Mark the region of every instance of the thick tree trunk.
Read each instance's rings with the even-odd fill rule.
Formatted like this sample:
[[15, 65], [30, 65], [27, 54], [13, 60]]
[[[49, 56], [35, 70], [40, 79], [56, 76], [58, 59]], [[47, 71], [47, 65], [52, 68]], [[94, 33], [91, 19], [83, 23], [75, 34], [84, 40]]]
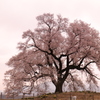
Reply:
[[60, 79], [55, 86], [56, 88], [55, 93], [60, 93], [64, 91], [62, 89], [63, 83]]
[[55, 91], [56, 94], [58, 92], [59, 93], [63, 92], [62, 88], [63, 84], [66, 79], [68, 75], [69, 70], [70, 69], [66, 70], [66, 72], [64, 76], [62, 78], [61, 75], [58, 75], [58, 80], [57, 81], [53, 81], [53, 82], [56, 88]]

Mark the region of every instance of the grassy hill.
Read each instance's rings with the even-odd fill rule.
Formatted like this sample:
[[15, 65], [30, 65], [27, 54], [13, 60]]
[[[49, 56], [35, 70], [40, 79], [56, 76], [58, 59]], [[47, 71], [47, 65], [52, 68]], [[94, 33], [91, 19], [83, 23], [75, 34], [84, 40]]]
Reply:
[[[76, 96], [76, 100], [100, 100], [100, 93], [92, 92], [67, 92], [63, 93], [58, 93], [54, 94], [56, 93], [52, 94], [47, 94], [36, 97], [27, 97], [20, 99], [13, 99], [15, 98], [11, 99], [7, 99], [10, 100], [75, 100], [74, 96], [75, 98]], [[4, 98], [3, 98], [2, 100], [8, 100]]]
[[[75, 96], [76, 98], [76, 100], [100, 100], [100, 93], [90, 92], [67, 92], [63, 93], [59, 93], [53, 94], [48, 94], [36, 97], [32, 98], [34, 97], [28, 98], [24, 98], [24, 100], [30, 100], [28, 99], [34, 100], [75, 100]], [[72, 99], [72, 98], [73, 98], [74, 99]]]

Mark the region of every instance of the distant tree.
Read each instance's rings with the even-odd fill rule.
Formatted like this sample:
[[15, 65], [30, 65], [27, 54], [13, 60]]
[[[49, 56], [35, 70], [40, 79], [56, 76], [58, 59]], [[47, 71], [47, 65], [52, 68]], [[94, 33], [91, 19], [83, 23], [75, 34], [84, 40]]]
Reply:
[[[62, 18], [59, 14], [56, 19], [55, 19], [53, 14], [52, 14], [46, 13], [48, 14], [44, 14], [37, 17], [38, 24], [37, 28], [33, 31], [29, 30], [23, 33], [22, 38], [26, 40], [22, 44], [21, 41], [18, 45], [19, 50], [20, 50], [19, 54], [14, 56], [8, 61], [7, 65], [11, 67], [11, 69], [5, 73], [6, 77], [5, 79], [6, 87], [5, 91], [6, 93], [11, 92], [20, 93], [24, 91], [25, 92], [31, 93], [36, 85], [38, 84], [42, 84], [44, 82], [51, 81], [55, 86], [55, 92], [62, 92], [62, 87], [65, 81], [69, 84], [70, 83], [74, 86], [81, 87], [83, 87], [84, 81], [83, 79], [79, 80], [80, 73], [78, 72], [84, 73], [88, 73], [88, 77], [87, 80], [91, 75], [91, 80], [93, 80], [93, 82], [96, 82], [94, 78], [97, 78], [94, 74], [92, 69], [96, 67], [97, 66], [99, 70], [100, 68], [100, 41], [99, 32], [93, 28], [90, 27], [90, 25], [80, 20], [76, 20], [72, 23], [69, 23], [68, 19], [66, 18]], [[77, 78], [76, 76], [77, 73]]]

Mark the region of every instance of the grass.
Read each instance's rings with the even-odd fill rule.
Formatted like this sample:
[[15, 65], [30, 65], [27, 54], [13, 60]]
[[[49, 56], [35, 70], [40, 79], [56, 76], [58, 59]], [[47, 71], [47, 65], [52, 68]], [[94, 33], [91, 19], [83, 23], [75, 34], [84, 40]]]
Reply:
[[100, 100], [100, 93], [90, 92], [65, 92], [65, 93], [51, 94], [44, 95], [34, 98], [34, 100], [71, 100], [72, 95], [73, 96], [76, 96], [78, 98], [75, 100]]
[[[72, 96], [76, 96], [78, 98], [75, 100], [100, 100], [100, 93], [91, 92], [87, 91], [89, 92], [67, 92], [63, 93], [49, 94], [43, 95], [36, 97], [30, 97], [22, 99], [15, 99], [14, 100], [68, 100], [73, 100], [71, 98]], [[11, 100], [13, 99], [8, 99]]]

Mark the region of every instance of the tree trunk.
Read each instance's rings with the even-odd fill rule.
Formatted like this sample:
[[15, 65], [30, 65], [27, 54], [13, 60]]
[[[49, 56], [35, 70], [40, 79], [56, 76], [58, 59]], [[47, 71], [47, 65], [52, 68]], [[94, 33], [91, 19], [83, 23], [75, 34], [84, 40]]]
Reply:
[[63, 82], [60, 80], [59, 79], [55, 86], [56, 88], [55, 93], [59, 93], [63, 92], [62, 88]]
[[70, 69], [66, 70], [66, 72], [64, 76], [62, 78], [61, 75], [58, 75], [58, 80], [57, 81], [53, 81], [54, 84], [56, 88], [55, 93], [59, 92], [57, 93], [59, 93], [63, 92], [62, 88], [63, 84], [66, 79], [68, 75], [69, 70]]

